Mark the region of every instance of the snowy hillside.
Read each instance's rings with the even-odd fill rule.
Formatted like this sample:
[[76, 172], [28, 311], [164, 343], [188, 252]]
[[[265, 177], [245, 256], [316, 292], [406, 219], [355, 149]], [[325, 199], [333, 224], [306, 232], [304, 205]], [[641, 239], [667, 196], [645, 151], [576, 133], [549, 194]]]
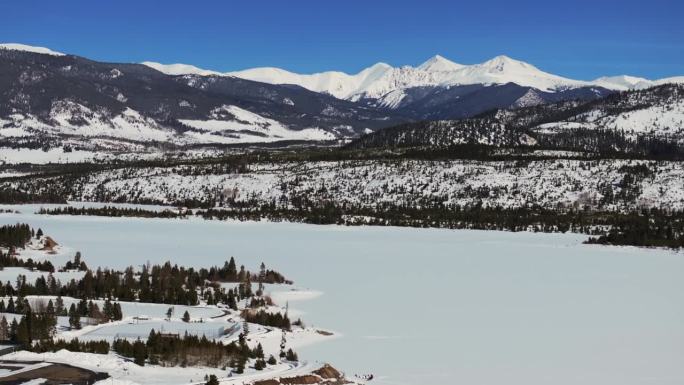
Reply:
[[[73, 145], [82, 148], [94, 147], [98, 142], [101, 147], [106, 147], [133, 150], [137, 148], [137, 143], [152, 142], [162, 142], [179, 145], [200, 144], [226, 144], [268, 142], [283, 140], [335, 140], [335, 135], [316, 128], [293, 130], [275, 120], [266, 118], [238, 107], [225, 105], [214, 109], [208, 119], [182, 119], [178, 121], [188, 127], [180, 132], [143, 115], [128, 107], [120, 113], [113, 113], [102, 110], [93, 110], [83, 105], [70, 100], [59, 100], [54, 102], [47, 119], [41, 119], [29, 114], [13, 114], [6, 119], [0, 118], [0, 136], [18, 139], [31, 136], [52, 137], [68, 137]], [[121, 141], [113, 147], [117, 140]]]
[[266, 118], [235, 106], [224, 105], [211, 111], [210, 120], [181, 120], [179, 121], [195, 130], [185, 132], [185, 139], [199, 143], [222, 143], [226, 144], [239, 143], [268, 142], [282, 140], [330, 140], [335, 139], [335, 135], [320, 129], [312, 128], [296, 131], [289, 129], [278, 121]]
[[[37, 178], [5, 183], [23, 191], [41, 191], [52, 186], [68, 186], [64, 192], [69, 200], [83, 201], [154, 202], [161, 204], [175, 204], [186, 201], [210, 201], [218, 199], [221, 191], [234, 191], [235, 201], [256, 206], [276, 202], [281, 208], [303, 199], [307, 200], [373, 207], [382, 203], [420, 207], [428, 207], [435, 202], [472, 206], [515, 208], [538, 206], [550, 209], [561, 207], [583, 207], [617, 209], [645, 207], [684, 209], [684, 168], [681, 162], [606, 160], [580, 160], [552, 159], [526, 162], [512, 161], [494, 162], [467, 160], [428, 161], [410, 160], [393, 162], [389, 161], [313, 162], [251, 164], [247, 173], [214, 173], [212, 166], [195, 166], [140, 168], [128, 168], [98, 172], [74, 178]], [[631, 169], [646, 168], [649, 172], [635, 180], [625, 177]], [[619, 195], [622, 190], [625, 199], [607, 202], [607, 196]]]
[[628, 137], [635, 138], [640, 135], [647, 135], [669, 139], [680, 143], [684, 142], [684, 86], [662, 86], [655, 88], [624, 93], [617, 97], [608, 98], [601, 103], [597, 103], [591, 110], [557, 122], [543, 124], [535, 128], [535, 130], [551, 132], [561, 132], [568, 129], [607, 130], [622, 133]]
[[455, 120], [441, 120], [411, 123], [387, 129], [357, 139], [348, 146], [355, 148], [413, 147], [445, 148], [455, 145], [473, 143], [501, 147], [536, 146], [547, 149], [572, 149], [576, 151], [600, 153], [604, 154], [615, 151], [643, 155], [651, 152], [655, 146], [667, 143], [675, 147], [684, 143], [684, 85], [669, 84], [646, 89], [612, 94], [604, 98], [586, 102], [568, 101], [551, 104], [544, 104], [539, 91], [531, 89], [516, 101], [517, 110], [503, 109], [482, 114], [476, 118]]
[[44, 47], [39, 47], [21, 44], [15, 43], [5, 43], [0, 45], [0, 49], [8, 50], [21, 51], [35, 53], [50, 55], [55, 56], [64, 56], [64, 54]]

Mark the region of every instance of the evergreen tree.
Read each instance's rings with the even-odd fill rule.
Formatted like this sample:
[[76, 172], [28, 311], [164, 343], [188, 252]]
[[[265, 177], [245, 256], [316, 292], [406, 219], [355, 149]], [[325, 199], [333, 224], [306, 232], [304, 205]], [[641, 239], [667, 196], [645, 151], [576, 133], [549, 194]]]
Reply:
[[14, 301], [12, 297], [9, 298], [8, 303], [6, 311], [9, 313], [16, 313], [16, 311]]
[[135, 363], [140, 366], [144, 366], [146, 360], [148, 355], [147, 352], [146, 345], [138, 339], [133, 345], [133, 353], [134, 363]]
[[31, 332], [29, 322], [27, 319], [27, 316], [22, 316], [18, 324], [16, 334], [16, 342], [23, 346], [27, 348], [31, 346]]
[[0, 340], [2, 341], [6, 341], [10, 340], [10, 329], [9, 325], [5, 316], [1, 316], [3, 317], [0, 320]]
[[64, 316], [66, 310], [64, 306], [64, 302], [61, 296], [61, 295], [56, 298], [56, 305], [55, 310], [56, 314], [60, 316]]
[[76, 329], [81, 329], [81, 324], [80, 320], [81, 316], [80, 312], [77, 310], [76, 306], [72, 303], [69, 310], [69, 324], [71, 328]]
[[238, 274], [236, 264], [234, 257], [231, 257], [226, 269], [227, 270], [226, 274], [226, 278], [229, 282], [230, 281], [234, 282], [238, 280]]
[[212, 374], [213, 375], [209, 375], [207, 380], [206, 385], [219, 385], [219, 382], [216, 376]]
[[296, 353], [290, 348], [287, 352], [286, 355], [286, 359], [289, 361], [298, 361], [298, 357]]
[[182, 318], [182, 321], [188, 323], [186, 322], [190, 322], [190, 316], [188, 311], [185, 311]]
[[15, 342], [17, 341], [17, 338], [18, 324], [16, 320], [16, 318], [14, 318], [11, 323], [10, 326], [10, 331], [9, 336], [10, 341]]

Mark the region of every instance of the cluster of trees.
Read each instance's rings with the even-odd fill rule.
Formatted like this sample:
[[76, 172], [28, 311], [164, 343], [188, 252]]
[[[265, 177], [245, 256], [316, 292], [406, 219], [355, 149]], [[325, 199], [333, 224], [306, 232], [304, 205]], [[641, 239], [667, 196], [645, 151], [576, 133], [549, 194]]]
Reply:
[[62, 271], [76, 270], [81, 271], [87, 271], [88, 269], [86, 264], [82, 259], [82, 257], [80, 251], [76, 253], [73, 261], [67, 261]]
[[[548, 209], [540, 207], [511, 208], [474, 206], [464, 206], [435, 202], [418, 207], [400, 204], [380, 203], [372, 207], [360, 205], [338, 204], [329, 201], [317, 202], [303, 198], [292, 202], [292, 207], [284, 208], [274, 204], [264, 204], [252, 209], [213, 209], [197, 212], [205, 218], [223, 220], [227, 219], [250, 220], [266, 219], [275, 221], [284, 220], [316, 224], [367, 225], [414, 227], [432, 227], [456, 229], [550, 232], [574, 232], [600, 236], [590, 242], [609, 243], [619, 245], [681, 247], [684, 239], [684, 212], [655, 209], [636, 210], [631, 212], [599, 211], [570, 208]], [[633, 186], [640, 170], [630, 170], [623, 179], [624, 189], [616, 195], [605, 194], [606, 204], [622, 199], [630, 199], [623, 194], [630, 194], [629, 186]]]
[[43, 261], [35, 261], [29, 257], [27, 260], [17, 258], [16, 249], [23, 248], [34, 238], [39, 239], [44, 235], [42, 229], [35, 231], [27, 224], [18, 224], [14, 225], [5, 225], [0, 227], [0, 247], [8, 248], [7, 252], [0, 251], [0, 270], [6, 267], [21, 267], [29, 269], [35, 269], [47, 272], [54, 272], [55, 268], [51, 262], [47, 260]]
[[[266, 282], [282, 282], [291, 283], [279, 273], [265, 268], [262, 263], [260, 274], [249, 273], [242, 265], [238, 272], [233, 257], [223, 268], [199, 269], [181, 267], [167, 263], [162, 265], [144, 266], [139, 274], [131, 266], [122, 271], [110, 269], [87, 270], [82, 278], [72, 280], [64, 284], [55, 278], [51, 273], [46, 276], [39, 276], [33, 284], [27, 281], [25, 275], [19, 275], [15, 287], [8, 282], [4, 285], [0, 285], [0, 296], [50, 295], [79, 298], [84, 300], [103, 298], [117, 298], [122, 301], [134, 301], [180, 305], [197, 305], [201, 296], [210, 304], [224, 303], [237, 311], [237, 302], [253, 295], [251, 279], [262, 279]], [[226, 290], [216, 283], [233, 279], [245, 279], [234, 289]], [[71, 266], [85, 267], [78, 253]]]
[[246, 309], [241, 314], [245, 321], [252, 323], [260, 324], [266, 326], [278, 327], [284, 330], [291, 330], [291, 322], [286, 312], [285, 314], [278, 312], [274, 313], [268, 312], [262, 309], [258, 310]]
[[620, 216], [618, 221], [604, 234], [589, 239], [586, 243], [595, 244], [626, 245], [648, 247], [684, 248], [684, 212], [676, 211], [672, 212], [658, 209], [651, 209]]
[[120, 320], [123, 316], [119, 302], [112, 303], [108, 298], [104, 303], [103, 310], [94, 302], [83, 299], [76, 303], [72, 303], [68, 310], [65, 306], [62, 297], [57, 297], [54, 303], [51, 298], [46, 304], [43, 300], [34, 301], [33, 308], [27, 299], [20, 297], [15, 298], [10, 297], [6, 305], [4, 299], [0, 301], [0, 313], [21, 314], [20, 322], [17, 322], [15, 317], [10, 324], [4, 317], [0, 321], [0, 339], [25, 344], [33, 340], [42, 340], [53, 336], [58, 316], [68, 316], [70, 327], [77, 329], [81, 329], [81, 317], [88, 317], [89, 322], [99, 323]]
[[17, 190], [10, 187], [0, 188], [0, 203], [5, 204], [18, 204], [41, 203], [55, 203], [62, 204], [67, 202], [64, 197], [54, 193], [29, 193]]
[[41, 353], [58, 351], [64, 349], [74, 352], [79, 352], [99, 354], [108, 354], [110, 350], [110, 344], [106, 340], [92, 341], [80, 341], [76, 338], [69, 341], [61, 339], [56, 340], [52, 339], [47, 339], [34, 343], [29, 349], [34, 352]]
[[[4, 341], [8, 341], [19, 344], [23, 347], [30, 347], [33, 341], [52, 339], [56, 329], [57, 321], [57, 312], [51, 301], [45, 307], [41, 306], [37, 306], [35, 312], [26, 299], [18, 299], [16, 308], [21, 311], [22, 315], [17, 322], [17, 318], [13, 317], [11, 322], [8, 322], [6, 316], [0, 317], [0, 340]], [[13, 303], [7, 307], [15, 307]]]
[[109, 299], [105, 300], [102, 311], [99, 306], [91, 300], [92, 301], [86, 301], [85, 299], [81, 299], [78, 303], [72, 303], [68, 311], [64, 311], [61, 315], [68, 316], [70, 327], [77, 329], [81, 329], [81, 317], [87, 317], [90, 322], [101, 323], [120, 320], [123, 318], [123, 313], [120, 304], [117, 302], [113, 302]]
[[113, 350], [123, 356], [133, 359], [136, 364], [143, 366], [147, 363], [174, 366], [181, 366], [198, 365], [214, 367], [231, 367], [238, 373], [242, 373], [248, 360], [255, 359], [255, 367], [259, 370], [265, 368], [267, 361], [274, 365], [277, 361], [271, 356], [268, 361], [265, 360], [263, 349], [260, 344], [253, 349], [248, 346], [243, 338], [238, 342], [228, 344], [207, 339], [204, 335], [200, 336], [186, 334], [182, 336], [166, 334], [152, 330], [146, 342], [139, 340], [131, 341], [124, 339], [116, 339], [112, 346]]
[[244, 265], [240, 265], [240, 270], [238, 271], [236, 263], [232, 256], [229, 261], [226, 261], [222, 267], [211, 267], [206, 273], [207, 279], [211, 281], [232, 282], [243, 282], [247, 281], [274, 284], [292, 284], [292, 281], [288, 280], [281, 274], [277, 272], [266, 268], [265, 264], [262, 262], [259, 273], [253, 273], [246, 271]]
[[94, 207], [79, 207], [68, 206], [64, 207], [59, 207], [51, 209], [41, 208], [37, 214], [50, 215], [71, 215], [82, 216], [86, 215], [93, 216], [120, 217], [158, 218], [184, 218], [192, 213], [191, 211], [185, 212], [178, 212], [167, 209], [159, 211], [136, 208], [127, 208], [108, 206], [96, 208]]
[[54, 272], [55, 270], [54, 266], [49, 260], [39, 261], [34, 261], [33, 259], [29, 258], [25, 260], [16, 257], [16, 254], [13, 253], [11, 249], [4, 253], [0, 250], [0, 270], [6, 267], [21, 267], [26, 268], [32, 270], [37, 270], [45, 272]]
[[[15, 225], [6, 225], [0, 226], [0, 247], [11, 248], [9, 249], [18, 248], [23, 248], [36, 234], [32, 228], [27, 224], [17, 224]], [[43, 232], [39, 229], [41, 236]]]

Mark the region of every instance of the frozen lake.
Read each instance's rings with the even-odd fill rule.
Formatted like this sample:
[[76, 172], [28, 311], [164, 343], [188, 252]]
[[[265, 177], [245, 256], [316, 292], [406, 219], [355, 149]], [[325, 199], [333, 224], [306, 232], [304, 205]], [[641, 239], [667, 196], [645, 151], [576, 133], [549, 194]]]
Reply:
[[667, 251], [582, 245], [583, 236], [570, 235], [366, 227], [317, 226], [281, 223], [246, 223], [214, 221], [77, 217], [43, 217], [30, 214], [34, 208], [24, 207], [21, 214], [0, 214], [0, 224], [25, 222], [41, 228], [58, 242], [81, 251], [88, 266], [120, 267], [170, 260], [184, 265], [203, 266], [222, 263], [231, 255], [252, 270], [262, 261], [293, 279], [297, 285], [325, 292], [313, 300], [291, 303], [292, 308], [303, 311], [304, 322], [343, 333], [343, 338], [299, 349], [302, 358], [327, 360], [350, 374], [373, 373], [377, 379], [370, 384], [571, 385], [684, 384], [684, 254]]

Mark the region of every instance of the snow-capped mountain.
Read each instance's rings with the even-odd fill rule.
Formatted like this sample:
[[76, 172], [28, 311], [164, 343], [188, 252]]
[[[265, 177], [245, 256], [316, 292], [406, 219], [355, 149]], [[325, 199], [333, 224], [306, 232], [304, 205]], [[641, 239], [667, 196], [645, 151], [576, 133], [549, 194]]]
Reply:
[[440, 55], [435, 55], [417, 67], [418, 71], [419, 70], [430, 72], [452, 72], [460, 69], [466, 66], [462, 64], [456, 63], [447, 59]]
[[[398, 107], [407, 89], [418, 87], [444, 87], [477, 84], [487, 85], [513, 83], [525, 87], [532, 87], [543, 91], [550, 92], [572, 88], [589, 87], [594, 84], [565, 78], [544, 72], [529, 64], [503, 56], [499, 56], [480, 64], [468, 65], [459, 64], [437, 55], [416, 67], [406, 66], [395, 68], [382, 63], [377, 64], [354, 75], [350, 75], [339, 72], [330, 72], [308, 75], [301, 75], [274, 68], [258, 68], [235, 72], [226, 73], [226, 75], [275, 84], [295, 84], [319, 92], [326, 92], [337, 97], [351, 100], [374, 99], [382, 100], [379, 105], [394, 108]], [[312, 79], [320, 79], [325, 78], [327, 82], [312, 83]]]
[[384, 63], [378, 63], [355, 74], [334, 71], [311, 74], [300, 74], [273, 67], [263, 67], [223, 73], [204, 70], [190, 66], [185, 72], [181, 70], [185, 65], [176, 64], [170, 65], [146, 62], [145, 64], [168, 74], [206, 74], [232, 76], [272, 84], [295, 84], [313, 91], [327, 93], [336, 97], [355, 101], [364, 100], [378, 106], [394, 108], [402, 108], [402, 101], [408, 94], [407, 90], [419, 87], [449, 87], [478, 84], [487, 85], [499, 85], [511, 83], [524, 87], [529, 87], [546, 92], [557, 92], [572, 89], [598, 87], [615, 91], [645, 88], [670, 82], [684, 82], [684, 78], [678, 77], [656, 80], [651, 80], [624, 75], [598, 78], [592, 81], [575, 80], [545, 72], [531, 64], [502, 55], [479, 64], [467, 65], [457, 63], [437, 55], [415, 67], [408, 66], [392, 67]]
[[276, 84], [293, 84], [298, 85], [313, 91], [327, 93], [341, 99], [348, 99], [360, 91], [369, 87], [383, 77], [388, 72], [394, 70], [392, 67], [384, 63], [378, 63], [354, 75], [350, 75], [342, 72], [332, 71], [307, 75], [298, 74], [277, 68], [269, 67], [255, 68], [242, 71], [230, 72], [223, 74], [265, 83]]

